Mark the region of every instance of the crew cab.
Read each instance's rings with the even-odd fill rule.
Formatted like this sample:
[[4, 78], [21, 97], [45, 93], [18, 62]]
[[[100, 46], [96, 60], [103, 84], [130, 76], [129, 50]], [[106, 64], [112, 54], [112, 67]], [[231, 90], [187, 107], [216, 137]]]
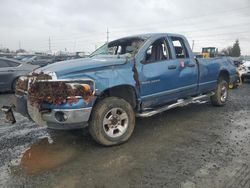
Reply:
[[185, 105], [196, 100], [210, 97], [212, 104], [216, 106], [223, 106], [226, 102], [228, 98], [228, 87], [230, 83], [234, 83], [237, 78], [236, 68], [224, 57], [201, 59], [195, 58], [185, 37], [177, 34], [158, 33], [156, 34], [145, 34], [122, 38], [105, 44], [94, 52], [87, 58], [65, 61], [52, 64], [41, 68], [30, 74], [29, 76], [20, 78], [16, 89], [15, 110], [28, 117], [39, 125], [45, 126], [55, 129], [63, 129], [82, 128], [88, 126], [92, 137], [99, 143], [106, 146], [116, 145], [127, 141], [131, 136], [135, 126], [135, 117], [148, 117], [175, 107]]

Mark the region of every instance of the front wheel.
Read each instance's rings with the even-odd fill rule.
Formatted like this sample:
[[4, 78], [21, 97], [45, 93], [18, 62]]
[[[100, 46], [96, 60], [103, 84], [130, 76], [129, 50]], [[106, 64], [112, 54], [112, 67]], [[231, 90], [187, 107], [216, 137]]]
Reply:
[[17, 81], [18, 81], [18, 78], [16, 78], [12, 83], [11, 87], [11, 91], [15, 93]]
[[94, 139], [99, 143], [106, 146], [110, 146], [120, 144], [126, 142], [131, 136], [135, 126], [135, 118], [134, 111], [130, 104], [122, 98], [112, 97], [108, 97], [99, 102], [94, 108], [90, 120], [89, 125], [89, 129], [90, 133]]
[[215, 106], [221, 106], [225, 105], [226, 102], [228, 98], [228, 91], [229, 85], [227, 81], [222, 78], [221, 77], [218, 81], [217, 87], [215, 93], [210, 99], [211, 99], [211, 103]]

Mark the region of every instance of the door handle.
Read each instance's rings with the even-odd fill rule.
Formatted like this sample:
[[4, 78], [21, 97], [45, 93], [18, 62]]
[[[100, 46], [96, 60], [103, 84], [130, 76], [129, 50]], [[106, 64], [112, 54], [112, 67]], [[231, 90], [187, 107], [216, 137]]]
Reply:
[[168, 69], [176, 69], [178, 67], [175, 65], [170, 65], [169, 64]]
[[191, 67], [195, 67], [195, 64], [194, 63], [190, 63], [186, 66]]
[[14, 72], [14, 70], [8, 70], [8, 72]]

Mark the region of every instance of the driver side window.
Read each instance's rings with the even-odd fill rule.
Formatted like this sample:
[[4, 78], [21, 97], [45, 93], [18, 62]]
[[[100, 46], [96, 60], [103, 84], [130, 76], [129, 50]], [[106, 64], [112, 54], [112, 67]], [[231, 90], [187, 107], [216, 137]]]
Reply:
[[158, 62], [159, 61], [165, 60], [169, 60], [170, 58], [169, 48], [167, 44], [168, 44], [164, 38], [156, 40], [147, 50], [146, 53], [146, 63]]

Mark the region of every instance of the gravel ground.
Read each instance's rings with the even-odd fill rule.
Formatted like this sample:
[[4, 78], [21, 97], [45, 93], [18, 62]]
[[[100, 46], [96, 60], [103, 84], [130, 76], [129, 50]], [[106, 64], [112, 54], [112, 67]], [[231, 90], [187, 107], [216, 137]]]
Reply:
[[[208, 102], [195, 103], [185, 107], [177, 108], [150, 118], [136, 120], [136, 129], [128, 143], [114, 147], [103, 147], [95, 143], [86, 130], [66, 131], [54, 131], [39, 127], [16, 113], [17, 124], [8, 126], [2, 119], [4, 114], [0, 114], [0, 187], [169, 187], [173, 188], [214, 187], [241, 187], [250, 188], [250, 83], [246, 83], [238, 89], [231, 90], [230, 97], [227, 105], [223, 107], [214, 107]], [[9, 104], [11, 100], [11, 94], [0, 94], [0, 105]]]

